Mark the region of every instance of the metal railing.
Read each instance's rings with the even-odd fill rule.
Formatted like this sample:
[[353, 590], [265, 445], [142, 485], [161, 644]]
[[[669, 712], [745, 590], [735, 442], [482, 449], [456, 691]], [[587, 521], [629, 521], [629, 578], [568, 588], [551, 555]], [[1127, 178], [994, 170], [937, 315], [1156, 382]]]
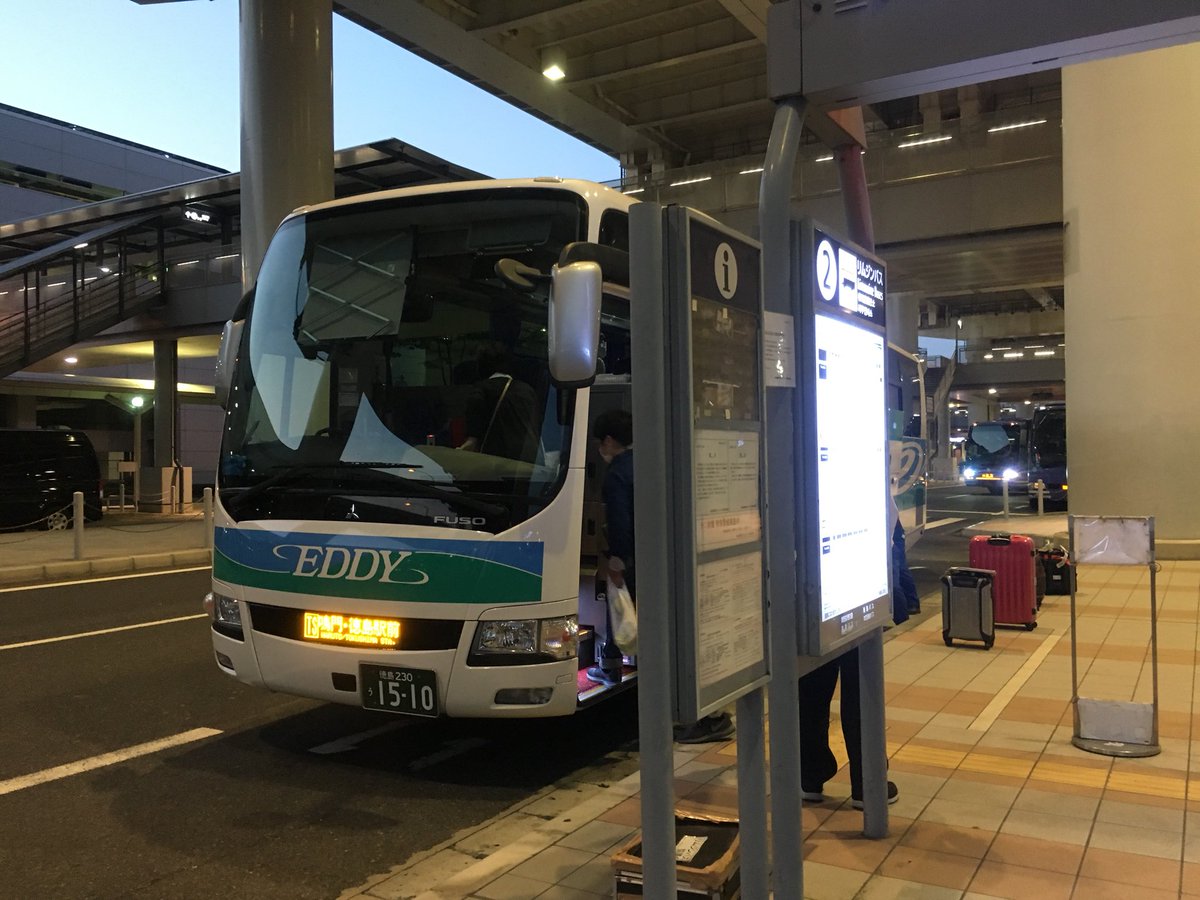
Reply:
[[162, 271], [158, 263], [146, 263], [126, 272], [115, 272], [99, 278], [79, 281], [58, 292], [40, 291], [39, 296], [19, 311], [0, 318], [0, 377], [4, 377], [81, 340], [92, 336], [145, 309], [162, 294]]

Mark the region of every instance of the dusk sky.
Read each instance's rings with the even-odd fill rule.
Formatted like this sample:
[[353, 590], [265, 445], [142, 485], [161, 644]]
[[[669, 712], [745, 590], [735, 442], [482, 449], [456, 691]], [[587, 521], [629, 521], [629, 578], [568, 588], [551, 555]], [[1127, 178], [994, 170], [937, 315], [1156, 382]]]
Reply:
[[[0, 34], [5, 35], [5, 78], [0, 87], [0, 102], [234, 171], [239, 170], [238, 0], [200, 0], [144, 5], [127, 0], [0, 0]], [[335, 15], [334, 20], [334, 142], [336, 149], [393, 137], [453, 162], [499, 178], [556, 175], [605, 181], [620, 177], [617, 161]]]

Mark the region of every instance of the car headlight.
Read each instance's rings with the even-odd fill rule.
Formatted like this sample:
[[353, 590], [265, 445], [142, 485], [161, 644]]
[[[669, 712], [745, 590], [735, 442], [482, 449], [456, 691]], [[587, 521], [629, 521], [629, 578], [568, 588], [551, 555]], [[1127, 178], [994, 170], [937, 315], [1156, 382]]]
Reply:
[[546, 619], [496, 620], [479, 622], [477, 626], [473, 652], [483, 654], [545, 654], [557, 659], [574, 658], [577, 654], [578, 623], [575, 616]]
[[1006, 481], [1012, 480], [1017, 478], [1019, 473], [1014, 469], [1010, 468], [1006, 468], [1003, 472], [1003, 479]]
[[963, 469], [963, 474], [964, 478], [969, 479], [974, 479], [977, 473], [976, 469], [971, 467], [967, 467]]

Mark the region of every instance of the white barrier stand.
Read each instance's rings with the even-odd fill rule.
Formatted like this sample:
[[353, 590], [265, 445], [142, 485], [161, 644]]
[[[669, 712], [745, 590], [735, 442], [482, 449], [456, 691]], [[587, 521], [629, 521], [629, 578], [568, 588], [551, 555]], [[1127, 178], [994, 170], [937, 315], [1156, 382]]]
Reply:
[[1002, 478], [1002, 485], [1003, 509], [1003, 515], [1006, 520], [1010, 517], [1009, 498], [1009, 483], [1007, 478]]
[[1035, 483], [1037, 495], [1037, 516], [1044, 516], [1044, 491], [1045, 487], [1044, 482], [1039, 478]]
[[82, 492], [76, 491], [73, 495], [73, 519], [74, 543], [74, 560], [83, 560], [84, 552], [84, 536], [83, 538], [85, 516], [84, 511], [84, 496]]
[[[1087, 517], [1069, 516], [1070, 557], [1075, 566], [1075, 577], [1071, 582], [1071, 649], [1074, 732], [1072, 743], [1081, 749], [1098, 754], [1123, 757], [1150, 757], [1162, 752], [1158, 740], [1158, 709], [1156, 564], [1154, 556], [1154, 517]], [[1152, 699], [1151, 704], [1079, 697], [1076, 625], [1077, 621], [1076, 592], [1081, 567], [1086, 564], [1131, 566], [1148, 565], [1150, 585], [1150, 632]]]

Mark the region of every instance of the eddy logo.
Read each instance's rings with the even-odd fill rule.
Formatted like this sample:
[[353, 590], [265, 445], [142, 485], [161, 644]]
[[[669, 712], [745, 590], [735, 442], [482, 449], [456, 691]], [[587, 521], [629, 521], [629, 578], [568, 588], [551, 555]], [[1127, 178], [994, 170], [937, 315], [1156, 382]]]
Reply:
[[290, 574], [300, 577], [313, 577], [323, 579], [344, 579], [350, 581], [377, 581], [384, 584], [420, 585], [429, 582], [428, 573], [414, 568], [407, 573], [395, 571], [414, 553], [409, 551], [357, 548], [351, 550], [345, 547], [301, 544], [282, 544], [274, 547], [272, 553], [278, 558], [295, 564]]

